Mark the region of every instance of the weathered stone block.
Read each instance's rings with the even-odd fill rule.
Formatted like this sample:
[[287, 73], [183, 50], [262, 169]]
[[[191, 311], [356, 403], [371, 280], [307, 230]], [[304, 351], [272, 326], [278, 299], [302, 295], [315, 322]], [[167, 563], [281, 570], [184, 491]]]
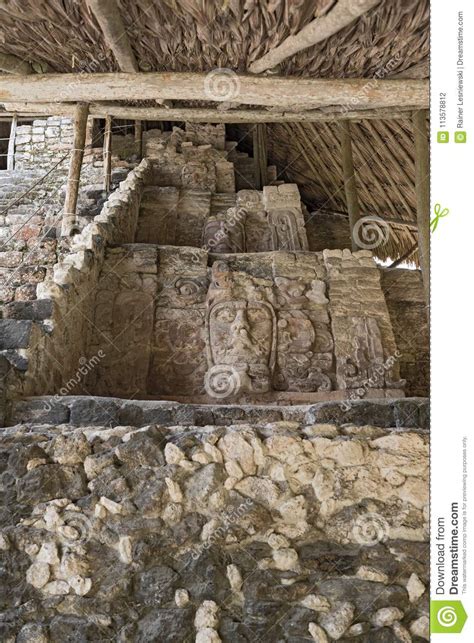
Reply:
[[28, 348], [29, 343], [33, 327], [32, 321], [28, 320], [5, 319], [0, 321], [0, 350], [20, 348]]

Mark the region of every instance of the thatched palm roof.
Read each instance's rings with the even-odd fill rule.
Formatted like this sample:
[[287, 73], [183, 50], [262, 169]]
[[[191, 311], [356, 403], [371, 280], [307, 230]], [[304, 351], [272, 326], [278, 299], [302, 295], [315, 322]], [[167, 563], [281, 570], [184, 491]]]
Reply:
[[[245, 73], [252, 63], [317, 17], [323, 16], [334, 8], [334, 0], [128, 0], [116, 0], [140, 71], [208, 71], [220, 66]], [[429, 48], [429, 0], [383, 0], [380, 4], [329, 38], [292, 56], [281, 63], [277, 71], [280, 75], [316, 78], [353, 78], [427, 77]], [[108, 48], [98, 23], [86, 2], [74, 0], [2, 0], [0, 4], [0, 53], [14, 55], [33, 64], [35, 71], [78, 72], [119, 71], [113, 52]], [[364, 120], [352, 124], [356, 170], [362, 212], [415, 224], [414, 147], [411, 120]], [[270, 160], [286, 171], [287, 178], [298, 182], [305, 198], [310, 204], [341, 212], [347, 212], [342, 184], [337, 123], [270, 124]], [[395, 259], [405, 253], [416, 242], [416, 229], [393, 224], [391, 240], [379, 253], [382, 258], [389, 256]]]
[[[239, 71], [246, 71], [251, 63], [290, 35], [296, 33], [313, 19], [328, 12], [335, 4], [334, 0], [119, 0], [118, 5], [141, 70], [205, 71], [218, 67], [227, 67]], [[426, 60], [429, 50], [429, 0], [383, 0], [380, 6], [325, 41], [294, 56], [281, 66], [282, 75], [301, 75], [317, 77], [371, 77], [390, 59], [399, 53], [399, 61], [392, 72], [400, 72]], [[48, 65], [53, 71], [68, 72], [80, 69], [87, 71], [118, 71], [117, 65], [103, 38], [101, 30], [86, 3], [73, 0], [5, 0], [0, 3], [0, 51]]]

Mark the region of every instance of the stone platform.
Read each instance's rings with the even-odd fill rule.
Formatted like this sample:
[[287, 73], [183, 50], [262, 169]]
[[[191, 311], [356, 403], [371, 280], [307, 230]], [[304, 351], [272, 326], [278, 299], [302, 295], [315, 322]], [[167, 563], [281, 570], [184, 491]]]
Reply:
[[139, 427], [154, 424], [165, 426], [183, 425], [206, 426], [225, 426], [231, 424], [249, 423], [260, 425], [270, 422], [287, 421], [308, 424], [325, 422], [361, 426], [375, 423], [378, 427], [408, 427], [429, 430], [429, 401], [425, 398], [382, 399], [369, 401], [361, 400], [351, 402], [349, 408], [337, 402], [322, 402], [311, 405], [235, 405], [183, 404], [174, 402], [143, 400], [129, 400], [117, 398], [86, 396], [39, 396], [16, 401], [11, 406], [8, 421], [8, 425], [32, 422], [39, 424], [70, 424], [76, 426], [106, 426], [125, 425]]

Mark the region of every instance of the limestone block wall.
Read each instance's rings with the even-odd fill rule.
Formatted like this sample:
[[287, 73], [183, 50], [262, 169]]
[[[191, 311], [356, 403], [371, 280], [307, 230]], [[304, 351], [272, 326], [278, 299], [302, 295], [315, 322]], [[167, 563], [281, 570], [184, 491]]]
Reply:
[[125, 426], [81, 428], [25, 424], [2, 430], [2, 478], [6, 483], [0, 535], [6, 591], [1, 593], [2, 607], [9, 617], [1, 623], [2, 640], [55, 642], [71, 640], [242, 642], [247, 641], [428, 641], [428, 544], [427, 540], [428, 452], [426, 431], [415, 426], [400, 429], [363, 426], [265, 421], [263, 415], [259, 423], [200, 427]]
[[47, 168], [59, 161], [61, 157], [69, 153], [73, 142], [73, 125], [71, 118], [50, 117], [43, 119], [35, 119], [31, 125], [19, 125], [16, 130], [15, 143], [15, 166], [17, 170], [35, 169], [39, 167]]
[[44, 393], [55, 393], [84, 385], [84, 368], [88, 368], [88, 360], [98, 356], [90, 356], [86, 353], [90, 322], [93, 316], [93, 301], [107, 243], [122, 243], [133, 238], [137, 221], [141, 192], [150, 168], [146, 159], [136, 168], [110, 197], [98, 215], [76, 236], [69, 242], [69, 248], [53, 267], [51, 273], [37, 285], [35, 301], [8, 304], [3, 310], [3, 317], [0, 321], [0, 351], [12, 366], [9, 378], [9, 398]]
[[396, 269], [391, 271], [381, 270], [382, 285], [388, 308], [398, 348], [401, 354], [400, 361], [400, 368], [401, 376], [408, 382], [407, 395], [429, 396], [430, 356], [429, 324], [421, 274], [419, 270]]

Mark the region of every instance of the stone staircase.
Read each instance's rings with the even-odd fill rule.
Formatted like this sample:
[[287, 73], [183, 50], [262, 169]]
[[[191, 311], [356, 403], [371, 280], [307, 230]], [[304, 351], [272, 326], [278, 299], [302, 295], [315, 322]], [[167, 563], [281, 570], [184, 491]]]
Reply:
[[[45, 279], [50, 273], [60, 254], [58, 239], [58, 229], [60, 225], [68, 170], [67, 161], [58, 167], [47, 177], [45, 169], [18, 169], [0, 172], [0, 282], [0, 302], [4, 304], [16, 301], [35, 301], [37, 284]], [[107, 197], [102, 184], [102, 168], [86, 161], [82, 175], [78, 203], [78, 220], [81, 228], [88, 224], [100, 211]], [[128, 168], [116, 167], [112, 174], [112, 189], [116, 188], [119, 182], [125, 178]]]

